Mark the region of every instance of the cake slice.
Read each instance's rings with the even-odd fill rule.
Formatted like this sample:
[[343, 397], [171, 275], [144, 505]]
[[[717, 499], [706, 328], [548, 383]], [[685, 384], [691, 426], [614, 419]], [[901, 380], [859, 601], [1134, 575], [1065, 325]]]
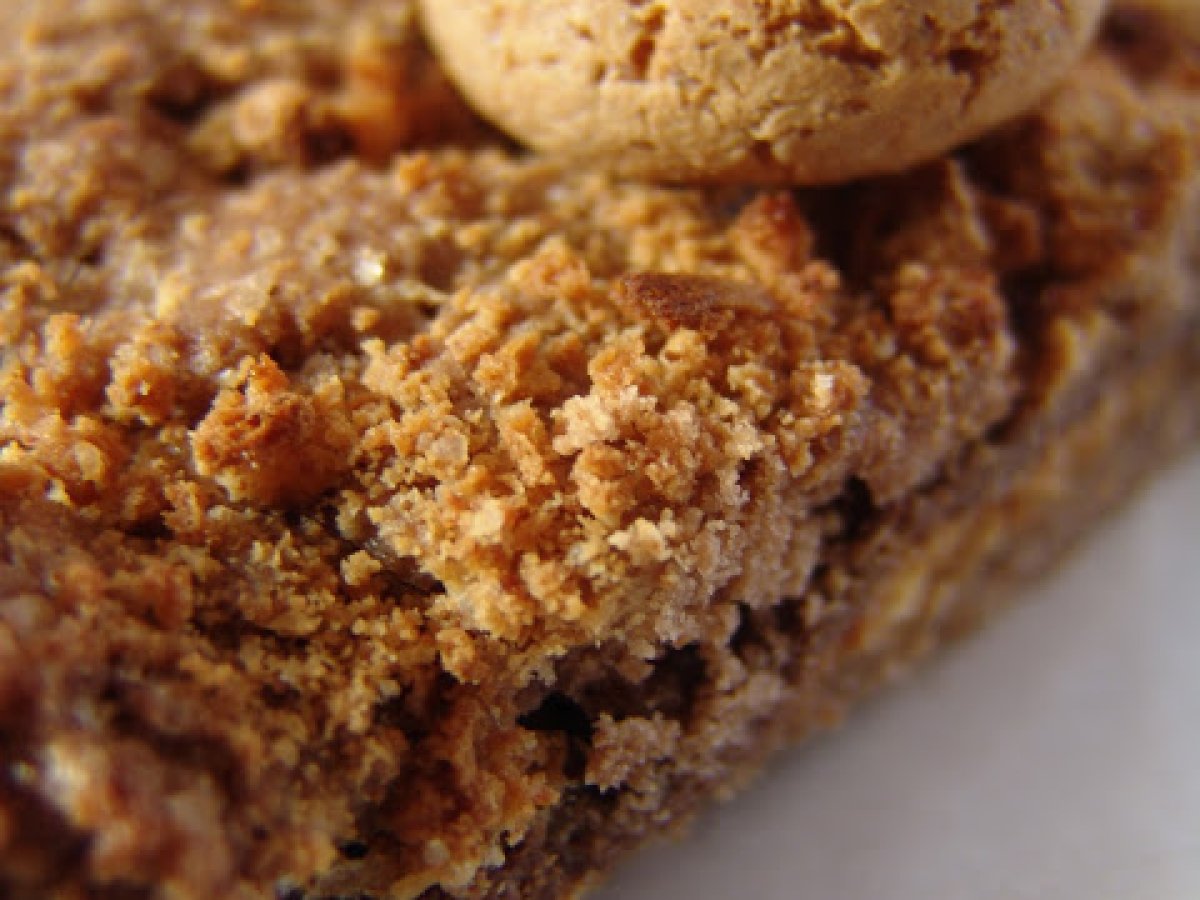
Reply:
[[517, 154], [468, 115], [423, 52], [405, 2], [247, 4], [19, 1], [0, 32], [0, 238], [0, 890], [12, 897], [561, 897], [587, 887], [637, 844], [682, 826], [704, 803], [741, 785], [777, 747], [837, 723], [853, 703], [982, 619], [1200, 432], [1200, 298], [1197, 293], [1197, 48], [1146, 14], [1116, 16], [1093, 54], [1038, 112], [960, 153], [903, 176], [817, 192], [660, 189]]

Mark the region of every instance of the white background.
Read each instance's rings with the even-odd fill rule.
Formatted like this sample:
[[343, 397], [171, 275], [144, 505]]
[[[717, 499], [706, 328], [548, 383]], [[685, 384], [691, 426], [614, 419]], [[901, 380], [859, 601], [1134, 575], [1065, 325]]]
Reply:
[[594, 900], [749, 898], [772, 900], [1200, 900], [1200, 457], [1169, 472], [1087, 542], [1056, 574], [984, 631], [858, 712], [846, 728], [779, 759], [763, 778], [731, 804], [710, 810], [683, 844], [654, 847], [627, 865]]

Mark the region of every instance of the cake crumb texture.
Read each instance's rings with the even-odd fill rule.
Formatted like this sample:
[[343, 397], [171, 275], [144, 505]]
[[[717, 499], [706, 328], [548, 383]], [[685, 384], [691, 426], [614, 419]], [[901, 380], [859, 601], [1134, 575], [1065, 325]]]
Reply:
[[[1143, 14], [1113, 20], [1100, 46], [1039, 111], [975, 146], [904, 176], [813, 192], [657, 188], [517, 153], [470, 114], [423, 49], [410, 1], [17, 0], [0, 23], [0, 426], [0, 889], [9, 896], [78, 898], [566, 895], [612, 861], [579, 838], [640, 814], [662, 829], [744, 776], [738, 763], [785, 703], [809, 727], [834, 722], [841, 708], [817, 689], [831, 660], [872, 651], [853, 585], [890, 582], [897, 546], [927, 540], [921, 505], [994, 456], [1016, 468], [1042, 435], [1075, 421], [1116, 373], [1162, 358], [1195, 382], [1196, 330], [1197, 51]], [[937, 503], [970, 505], [973, 486]], [[1194, 401], [1174, 418], [1182, 442]]]

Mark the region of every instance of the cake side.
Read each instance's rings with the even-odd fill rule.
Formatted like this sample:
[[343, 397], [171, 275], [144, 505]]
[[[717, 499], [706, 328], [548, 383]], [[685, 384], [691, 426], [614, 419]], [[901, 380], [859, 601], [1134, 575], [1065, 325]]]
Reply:
[[[825, 607], [833, 570], [882, 577], [834, 554], [872, 515], [892, 515], [944, 482], [967, 516], [975, 499], [953, 480], [973, 452], [997, 442], [1030, 447], [1013, 479], [1045, 446], [1021, 436], [1067, 428], [1133, 371], [1138, 348], [1179, 347], [1194, 325], [1195, 89], [1186, 47], [1140, 61], [1156, 31], [1120, 33], [1038, 115], [967, 152], [900, 179], [805, 195], [655, 189], [508, 154], [463, 114], [404, 25], [407, 4], [356, 4], [340, 19], [316, 1], [258, 14], [195, 1], [170, 14], [151, 2], [104, 0], [81, 22], [70, 4], [22, 3], [0, 29], [23, 49], [0, 68], [1, 397], [0, 876], [14, 896], [260, 896], [273, 890], [465, 894], [508, 890], [548, 824], [582, 811], [581, 794], [665, 819], [696, 803], [667, 796], [654, 766], [675, 765], [695, 799], [732, 776], [721, 749], [758, 744], [756, 718], [782, 701], [786, 681], [751, 671], [731, 649], [747, 621], [781, 614], [828, 638], [793, 651], [817, 669], [842, 639], [851, 593]], [[396, 15], [391, 59], [382, 94], [464, 131], [362, 138], [327, 108], [358, 72], [376, 73], [353, 28]], [[823, 686], [806, 715], [816, 724], [837, 717], [842, 689]], [[563, 889], [604, 853], [540, 877]], [[329, 115], [341, 138], [315, 142], [306, 124]], [[189, 78], [209, 87], [184, 103]]]
[[[1012, 456], [1027, 457], [1028, 447], [1010, 446], [1001, 458], [975, 463], [964, 482], [954, 482], [913, 500], [907, 515], [871, 519], [845, 556], [860, 556], [884, 543], [891, 548], [886, 563], [863, 575], [834, 562], [805, 601], [840, 606], [841, 616], [826, 616], [819, 628], [810, 628], [796, 611], [800, 598], [785, 599], [773, 608], [743, 617], [722, 669], [742, 670], [741, 681], [777, 682], [777, 692], [758, 691], [730, 728], [723, 697], [704, 682], [694, 683], [689, 716], [710, 722], [721, 738], [658, 757], [646, 750], [663, 746], [642, 721], [620, 727], [602, 716], [601, 738], [593, 741], [588, 784], [579, 786], [543, 818], [501, 868], [483, 873], [467, 896], [549, 898], [581, 894], [637, 847], [683, 830], [697, 813], [758, 775], [772, 754], [835, 724], [863, 700], [951, 641], [967, 634], [1015, 599], [1133, 490], [1194, 444], [1200, 433], [1200, 402], [1195, 385], [1200, 366], [1200, 344], [1194, 331], [1189, 339], [1175, 343], [1160, 358], [1122, 372], [1122, 383], [1054, 435], [1054, 446], [1043, 448], [1036, 463], [1013, 469]], [[616, 791], [596, 789], [612, 771], [630, 771], [637, 772]], [[435, 888], [428, 898], [453, 896]], [[975, 500], [964, 507], [962, 496], [973, 492]]]

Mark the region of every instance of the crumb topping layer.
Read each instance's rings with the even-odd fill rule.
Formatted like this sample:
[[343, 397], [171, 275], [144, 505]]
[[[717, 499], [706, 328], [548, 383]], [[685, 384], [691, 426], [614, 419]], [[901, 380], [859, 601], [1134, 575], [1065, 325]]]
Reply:
[[[426, 56], [408, 1], [16, 0], [0, 22], [0, 192], [0, 885], [28, 895], [89, 889], [93, 896], [251, 896], [350, 869], [397, 897], [466, 887], [482, 867], [496, 866], [571, 785], [646, 790], [644, 762], [720, 736], [691, 723], [676, 682], [707, 671], [713, 696], [687, 701], [734, 715], [778, 688], [756, 681], [727, 654], [742, 614], [809, 592], [823, 548], [843, 530], [846, 494], [884, 509], [952, 467], [965, 446], [1055, 407], [1061, 386], [1090, 372], [1113, 334], [1151, 324], [1190, 302], [1177, 285], [1196, 245], [1178, 226], [1195, 191], [1197, 58], [1137, 24], [1116, 20], [1103, 46], [1038, 113], [966, 152], [905, 176], [836, 190], [793, 193], [648, 187], [515, 154], [470, 115]], [[599, 683], [643, 699], [588, 716], [574, 700]]]

